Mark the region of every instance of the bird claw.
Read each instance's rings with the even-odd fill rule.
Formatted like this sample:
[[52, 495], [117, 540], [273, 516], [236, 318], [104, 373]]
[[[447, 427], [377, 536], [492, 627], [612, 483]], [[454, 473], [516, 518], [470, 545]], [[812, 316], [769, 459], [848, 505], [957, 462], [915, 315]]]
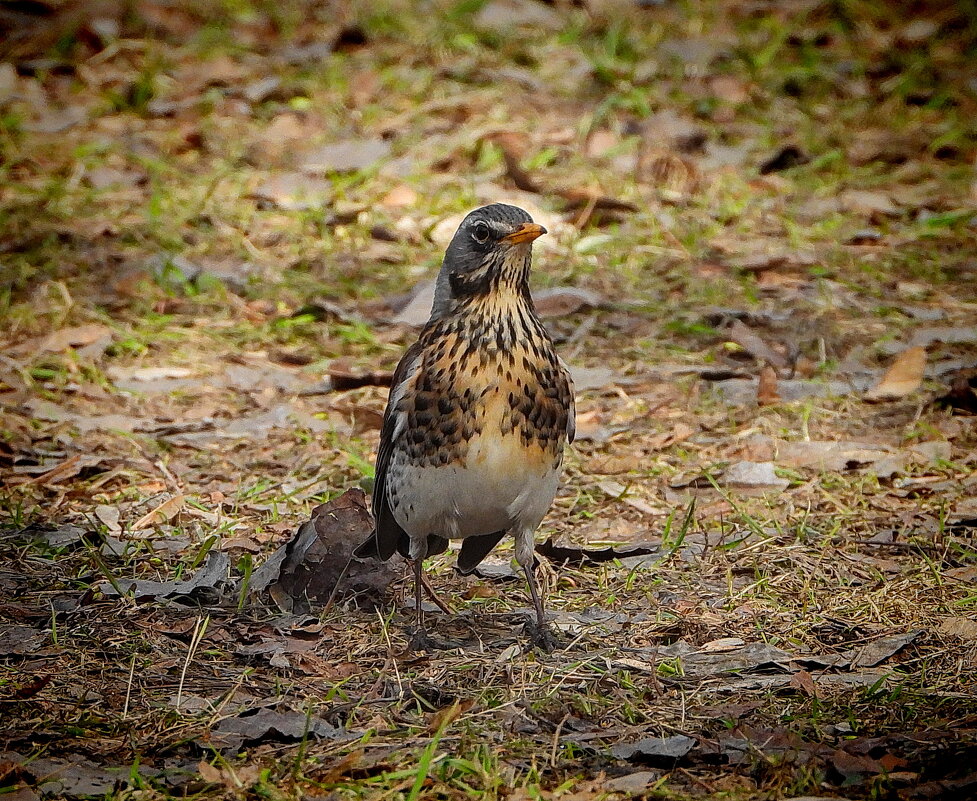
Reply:
[[413, 652], [431, 652], [443, 650], [448, 650], [451, 646], [432, 637], [427, 633], [426, 629], [418, 628], [413, 631], [411, 638], [408, 644], [408, 651]]
[[526, 630], [533, 645], [546, 653], [551, 653], [555, 650], [559, 650], [566, 647], [567, 643], [545, 624], [540, 624], [534, 620], [527, 623]]

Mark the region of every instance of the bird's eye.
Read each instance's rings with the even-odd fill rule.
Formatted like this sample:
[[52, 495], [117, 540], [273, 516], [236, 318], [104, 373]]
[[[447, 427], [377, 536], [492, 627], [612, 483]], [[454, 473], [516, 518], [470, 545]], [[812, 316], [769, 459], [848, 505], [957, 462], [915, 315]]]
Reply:
[[472, 225], [471, 234], [476, 243], [483, 244], [488, 241], [490, 234], [489, 226], [485, 222], [479, 221]]

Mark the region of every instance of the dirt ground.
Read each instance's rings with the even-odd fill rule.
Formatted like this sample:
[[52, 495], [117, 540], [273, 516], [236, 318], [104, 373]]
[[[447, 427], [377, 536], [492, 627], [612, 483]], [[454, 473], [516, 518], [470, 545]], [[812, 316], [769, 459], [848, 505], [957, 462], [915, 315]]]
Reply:
[[[366, 3], [140, 0], [125, 4], [42, 1], [0, 5], [0, 789], [5, 798], [525, 799], [712, 798], [970, 799], [977, 795], [977, 15], [968, 3], [458, 0]], [[391, 371], [429, 313], [431, 280], [460, 217], [492, 200], [523, 206], [550, 232], [537, 242], [532, 283], [538, 307], [577, 383], [577, 432], [557, 499], [537, 534], [547, 609], [566, 646], [547, 654], [527, 642], [528, 591], [504, 542], [474, 577], [457, 574], [452, 551], [428, 561], [430, 626], [450, 647], [430, 654], [408, 650], [413, 587], [406, 563], [359, 566], [331, 609], [324, 601], [352, 543], [370, 530], [366, 503]]]

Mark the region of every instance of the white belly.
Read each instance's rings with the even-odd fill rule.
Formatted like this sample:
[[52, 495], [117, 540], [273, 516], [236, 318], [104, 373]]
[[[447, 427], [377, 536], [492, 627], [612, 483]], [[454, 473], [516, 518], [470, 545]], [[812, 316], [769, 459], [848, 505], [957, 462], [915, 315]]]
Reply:
[[434, 534], [452, 539], [488, 534], [507, 529], [535, 530], [552, 503], [559, 483], [559, 468], [554, 468], [552, 459], [535, 459], [522, 447], [518, 437], [496, 437], [477, 436], [469, 445], [465, 468], [454, 465], [420, 467], [408, 464], [402, 452], [395, 452], [392, 456], [388, 479], [390, 506], [397, 523], [414, 539]]

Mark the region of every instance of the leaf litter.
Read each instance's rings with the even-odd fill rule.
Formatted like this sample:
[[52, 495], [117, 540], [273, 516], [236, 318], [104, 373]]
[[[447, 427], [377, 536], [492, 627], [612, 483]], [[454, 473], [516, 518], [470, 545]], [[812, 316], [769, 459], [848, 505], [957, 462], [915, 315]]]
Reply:
[[[490, 775], [543, 796], [621, 793], [921, 798], [973, 789], [972, 652], [974, 393], [972, 214], [959, 204], [973, 192], [972, 97], [964, 85], [968, 29], [954, 9], [878, 18], [865, 6], [843, 33], [823, 8], [761, 12], [733, 2], [720, 18], [691, 4], [549, 5], [526, 0], [480, 5], [469, 37], [463, 15], [325, 17], [300, 3], [287, 25], [265, 10], [208, 21], [184, 4], [142, 3], [134, 15], [75, 24], [70, 10], [38, 5], [46, 24], [13, 29], [0, 71], [10, 182], [3, 193], [5, 312], [0, 330], [0, 467], [4, 484], [0, 669], [13, 694], [5, 704], [4, 788], [20, 793], [107, 794], [138, 781], [183, 794], [363, 792], [462, 797], [460, 781], [491, 790]], [[551, 231], [538, 245], [533, 288], [547, 325], [578, 378], [578, 438], [538, 556], [554, 624], [572, 639], [555, 657], [527, 652], [520, 633], [530, 602], [506, 541], [475, 577], [454, 574], [451, 553], [429, 565], [456, 649], [428, 656], [407, 653], [406, 565], [361, 564], [328, 613], [322, 610], [351, 542], [370, 530], [364, 501], [342, 493], [369, 484], [387, 380], [432, 299], [406, 290], [434, 272], [444, 242], [470, 206], [498, 199], [524, 206]], [[480, 759], [485, 741], [497, 746], [483, 778], [443, 757]]]

